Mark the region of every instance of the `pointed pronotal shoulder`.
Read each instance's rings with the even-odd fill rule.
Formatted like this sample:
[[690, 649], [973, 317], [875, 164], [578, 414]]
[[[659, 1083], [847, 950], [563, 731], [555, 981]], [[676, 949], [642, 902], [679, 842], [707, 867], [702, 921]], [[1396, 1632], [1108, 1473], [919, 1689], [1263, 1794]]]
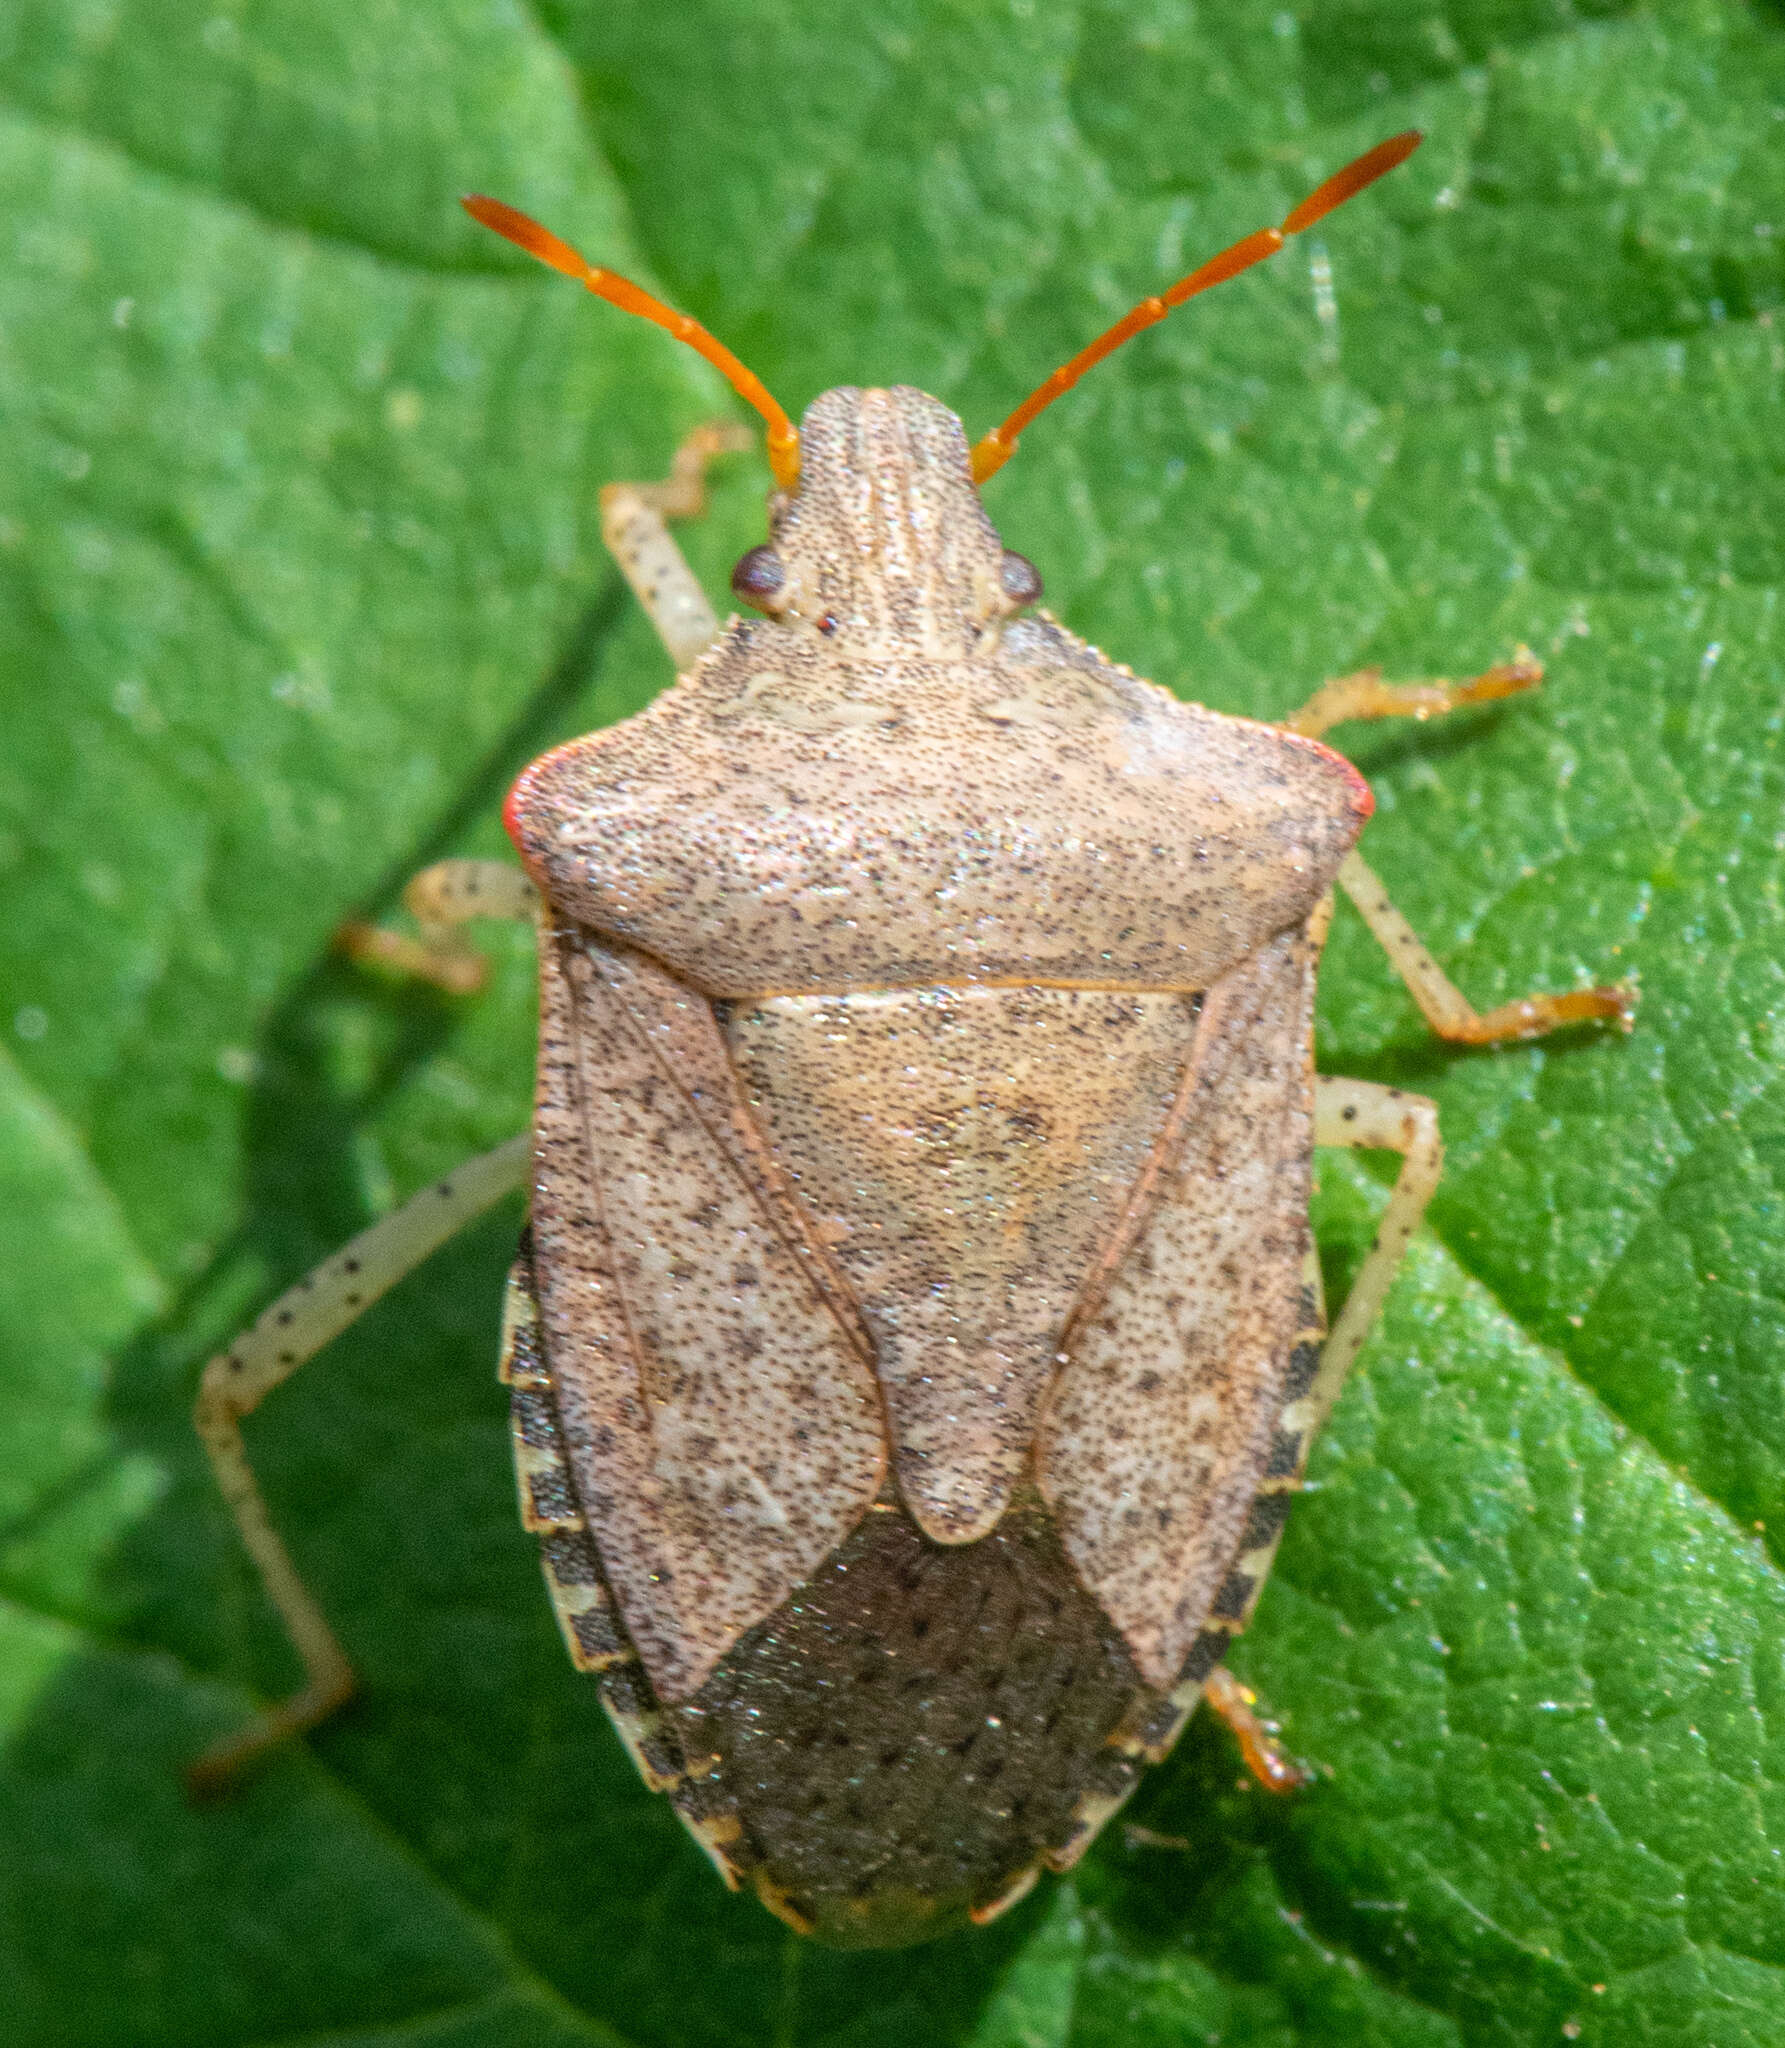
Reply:
[[1351, 765], [1318, 743], [1182, 701], [1111, 663], [1046, 616], [1011, 619], [994, 591], [1001, 546], [966, 473], [964, 439], [952, 413], [918, 393], [830, 392], [807, 415], [808, 474], [775, 539], [806, 607], [778, 620], [734, 622], [698, 666], [640, 716], [557, 749], [529, 768], [510, 797], [508, 823], [529, 870], [561, 913], [649, 952], [712, 996], [941, 982], [1199, 989], [1313, 908], [1369, 815], [1370, 793]]

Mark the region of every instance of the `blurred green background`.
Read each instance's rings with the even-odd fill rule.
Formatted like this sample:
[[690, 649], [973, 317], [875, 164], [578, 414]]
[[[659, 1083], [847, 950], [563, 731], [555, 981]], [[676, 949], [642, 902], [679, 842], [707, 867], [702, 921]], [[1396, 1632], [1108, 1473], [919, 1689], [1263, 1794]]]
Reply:
[[[1740, 0], [804, 0], [431, 0], [11, 0], [0, 15], [0, 1432], [0, 2042], [34, 2048], [273, 2043], [828, 2048], [1785, 2043], [1785, 1307], [1785, 787], [1778, 590], [1785, 573], [1785, 11]], [[515, 256], [458, 212], [461, 190], [497, 192], [709, 322], [795, 411], [830, 383], [915, 381], [983, 428], [1129, 302], [1285, 208], [1352, 153], [1410, 123], [1431, 138], [1412, 163], [1281, 257], [1141, 339], [1040, 422], [986, 497], [1069, 624], [1142, 672], [1222, 708], [1276, 715], [1344, 669], [1468, 673], [1527, 641], [1550, 666], [1542, 694], [1433, 727], [1342, 731], [1379, 793], [1365, 851], [1472, 998], [1634, 975], [1639, 1029], [1483, 1054], [1439, 1051], [1353, 917], [1341, 912], [1323, 993], [1321, 1063], [1437, 1095], [1452, 1161], [1428, 1231], [1328, 1435], [1240, 1665], [1321, 1779], [1286, 1805], [1240, 1785], [1231, 1745], [1199, 1724], [1083, 1867], [989, 1931], [892, 1958], [826, 1955], [723, 1892], [564, 1660], [513, 1505], [493, 1344], [513, 1213], [471, 1232], [256, 1416], [249, 1434], [277, 1512], [365, 1678], [364, 1698], [217, 1811], [181, 1804], [180, 1764], [294, 1674], [199, 1459], [186, 1416], [201, 1359], [279, 1286], [432, 1174], [521, 1125], [530, 1093], [529, 941], [496, 933], [493, 991], [464, 1004], [332, 962], [328, 935], [442, 851], [497, 853], [504, 781], [544, 743], [636, 709], [668, 673], [597, 544], [597, 486], [659, 471], [682, 431], [726, 402], [694, 358]], [[761, 529], [762, 462], [733, 458], [689, 550], [713, 591]], [[1322, 1232], [1342, 1284], [1388, 1169], [1323, 1157]]]

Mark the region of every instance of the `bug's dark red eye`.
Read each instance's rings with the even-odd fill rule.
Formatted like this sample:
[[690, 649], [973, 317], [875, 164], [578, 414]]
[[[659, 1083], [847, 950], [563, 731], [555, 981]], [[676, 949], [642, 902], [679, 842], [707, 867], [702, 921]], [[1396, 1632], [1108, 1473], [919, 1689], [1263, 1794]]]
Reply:
[[730, 577], [731, 589], [738, 598], [756, 609], [768, 612], [774, 610], [774, 599], [784, 586], [785, 574], [780, 558], [772, 546], [764, 544], [749, 549], [737, 562]]
[[1017, 608], [1038, 602], [1043, 593], [1042, 579], [1032, 563], [1020, 554], [1010, 550], [1004, 550], [1001, 567], [1001, 585], [1006, 596]]

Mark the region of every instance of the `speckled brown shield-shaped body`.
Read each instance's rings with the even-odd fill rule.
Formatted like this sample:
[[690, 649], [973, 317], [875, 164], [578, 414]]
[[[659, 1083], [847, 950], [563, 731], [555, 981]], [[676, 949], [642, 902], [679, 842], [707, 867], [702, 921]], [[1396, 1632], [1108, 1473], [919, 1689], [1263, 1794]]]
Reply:
[[524, 1499], [574, 1658], [593, 1672], [634, 1756], [721, 1866], [795, 1924], [842, 1943], [902, 1942], [996, 1911], [1047, 1866], [1065, 1868], [1177, 1732], [1258, 1589], [1304, 1447], [1295, 1408], [1315, 1368], [1306, 1288], [1316, 911], [1370, 809], [1360, 777], [1319, 743], [1178, 701], [1019, 605], [953, 414], [916, 390], [841, 390], [808, 412], [799, 492], [774, 504], [775, 616], [731, 624], [696, 666], [642, 714], [544, 757], [516, 785], [508, 821], [545, 905], [534, 1221], [511, 1285], [507, 1354]]
[[[1628, 985], [1533, 994], [1477, 1012], [1351, 848], [1371, 805], [1360, 777], [1314, 738], [1345, 719], [1435, 715], [1531, 688], [1542, 672], [1527, 650], [1466, 680], [1386, 684], [1374, 668], [1326, 681], [1282, 728], [1209, 713], [1117, 668], [1041, 614], [1034, 568], [1003, 549], [976, 496], [1038, 413], [1131, 335], [1271, 254], [1401, 162], [1421, 139], [1407, 130], [1343, 166], [1290, 211], [1141, 303], [1056, 370], [969, 453], [955, 416], [916, 390], [828, 392], [797, 431], [757, 377], [710, 334], [497, 199], [468, 198], [473, 215], [548, 265], [696, 347], [765, 422], [773, 539], [738, 562], [732, 585], [768, 622], [719, 626], [663, 523], [699, 510], [704, 463], [736, 434], [711, 424], [683, 442], [665, 482], [603, 491], [603, 537], [685, 675], [645, 713], [536, 762], [512, 792], [507, 820], [526, 865], [436, 862], [403, 892], [422, 938], [353, 920], [338, 936], [350, 956], [466, 991], [481, 977], [455, 929], [480, 915], [540, 915], [543, 1022], [535, 1126], [417, 1193], [290, 1287], [204, 1369], [194, 1419], [235, 1526], [304, 1664], [303, 1685], [205, 1748], [187, 1782], [207, 1795], [351, 1696], [354, 1670], [272, 1521], [239, 1428], [267, 1394], [532, 1168], [533, 1219], [510, 1283], [504, 1353], [522, 1498], [574, 1662], [589, 1671], [647, 1783], [664, 1792], [722, 1872], [796, 1927], [841, 1945], [896, 1944], [997, 1915], [1049, 1868], [1066, 1869], [1207, 1696], [1264, 1783], [1296, 1783], [1220, 1661], [1262, 1586], [1309, 1443], [1374, 1320], [1442, 1169], [1436, 1105], [1395, 1088], [1312, 1073], [1313, 970], [1336, 881], [1444, 1040], [1482, 1046], [1595, 1020], [1631, 1026]], [[1377, 1236], [1325, 1341], [1305, 1213], [1314, 1141], [1401, 1154]]]

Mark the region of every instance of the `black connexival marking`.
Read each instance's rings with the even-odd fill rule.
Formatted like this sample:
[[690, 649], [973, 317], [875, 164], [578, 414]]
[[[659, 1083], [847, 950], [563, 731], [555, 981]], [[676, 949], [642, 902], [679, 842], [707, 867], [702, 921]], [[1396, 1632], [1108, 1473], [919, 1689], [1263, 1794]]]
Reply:
[[603, 1583], [598, 1560], [592, 1541], [585, 1535], [572, 1533], [544, 1534], [541, 1539], [541, 1549], [553, 1581], [561, 1587], [570, 1588]]
[[1304, 1341], [1294, 1346], [1288, 1357], [1285, 1379], [1285, 1400], [1292, 1401], [1306, 1394], [1313, 1385], [1318, 1370], [1321, 1348], [1318, 1343]]
[[534, 1517], [541, 1522], [566, 1523], [580, 1520], [580, 1512], [571, 1495], [565, 1474], [561, 1469], [552, 1472], [528, 1475], [528, 1487]]
[[1293, 1497], [1290, 1493], [1259, 1495], [1253, 1502], [1239, 1545], [1241, 1555], [1272, 1543], [1278, 1538], [1285, 1523]]
[[1211, 1607], [1211, 1616], [1222, 1619], [1237, 1620], [1243, 1618], [1257, 1581], [1247, 1572], [1235, 1571], [1229, 1573], [1218, 1590]]
[[1179, 1675], [1178, 1685], [1199, 1684], [1222, 1661], [1232, 1642], [1232, 1635], [1227, 1630], [1205, 1629], [1200, 1633], [1191, 1646]]
[[559, 1440], [554, 1408], [544, 1392], [528, 1388], [518, 1388], [511, 1394], [511, 1414], [513, 1427], [523, 1443], [536, 1450], [554, 1450]]
[[1279, 1430], [1274, 1435], [1264, 1474], [1265, 1479], [1293, 1477], [1299, 1469], [1302, 1439], [1298, 1432]]

